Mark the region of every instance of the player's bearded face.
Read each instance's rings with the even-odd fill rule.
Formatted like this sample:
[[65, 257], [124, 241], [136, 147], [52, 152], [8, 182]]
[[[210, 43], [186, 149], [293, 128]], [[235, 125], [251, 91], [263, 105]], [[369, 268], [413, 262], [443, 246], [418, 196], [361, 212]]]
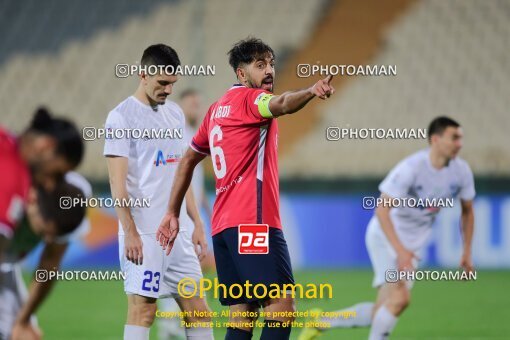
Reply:
[[246, 81], [249, 87], [255, 88], [259, 88], [263, 89], [267, 91], [273, 92], [273, 86], [275, 73], [274, 66], [274, 59], [272, 55], [269, 55], [264, 58], [257, 59], [246, 67]]
[[162, 74], [158, 75], [152, 76], [146, 76], [143, 80], [146, 94], [149, 99], [155, 104], [161, 105], [165, 103], [166, 99], [172, 92], [174, 83], [178, 80], [177, 76]]

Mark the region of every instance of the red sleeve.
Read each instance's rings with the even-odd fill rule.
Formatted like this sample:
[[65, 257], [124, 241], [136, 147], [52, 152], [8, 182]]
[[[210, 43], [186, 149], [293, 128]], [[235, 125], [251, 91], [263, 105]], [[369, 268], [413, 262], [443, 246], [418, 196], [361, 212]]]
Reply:
[[246, 113], [243, 116], [243, 122], [247, 124], [259, 123], [266, 122], [273, 118], [263, 117], [259, 110], [259, 101], [261, 100], [262, 96], [266, 95], [273, 96], [273, 94], [267, 91], [260, 89], [248, 88], [246, 92], [244, 99], [245, 110], [242, 111]]
[[16, 152], [11, 141], [5, 138], [5, 136], [0, 136], [0, 155], [2, 171], [2, 176], [0, 176], [0, 233], [9, 238], [12, 236], [16, 225], [23, 215], [24, 209], [30, 186], [30, 176], [28, 170], [19, 157]]
[[216, 102], [210, 106], [210, 107], [201, 124], [198, 130], [194, 136], [191, 141], [190, 146], [193, 150], [201, 154], [210, 155], [209, 142], [208, 136], [209, 126], [209, 122], [211, 118], [211, 112], [213, 112]]

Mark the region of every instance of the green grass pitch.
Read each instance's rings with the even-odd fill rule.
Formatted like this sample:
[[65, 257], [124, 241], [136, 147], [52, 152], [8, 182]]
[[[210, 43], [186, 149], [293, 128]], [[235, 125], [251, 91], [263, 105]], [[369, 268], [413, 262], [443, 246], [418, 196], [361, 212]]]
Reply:
[[[417, 282], [412, 291], [412, 300], [409, 308], [400, 319], [391, 339], [510, 339], [510, 271], [478, 271], [476, 282]], [[70, 282], [58, 282], [48, 301], [42, 306], [38, 313], [39, 323], [46, 339], [121, 339], [126, 313], [126, 299], [122, 289], [122, 282], [92, 282], [72, 281]], [[334, 288], [333, 299], [311, 300], [297, 300], [297, 306], [300, 311], [317, 307], [327, 310], [336, 310], [363, 301], [374, 300], [376, 291], [371, 288], [372, 273], [368, 270], [315, 270], [313, 271], [296, 271], [295, 276], [298, 283], [330, 283]], [[367, 339], [368, 329], [334, 329], [324, 333], [319, 339]], [[219, 303], [210, 297], [209, 304], [212, 309], [218, 311], [222, 309]], [[214, 329], [215, 339], [224, 339], [225, 329]], [[154, 327], [151, 331], [151, 339], [156, 339], [157, 332]], [[293, 340], [298, 336], [299, 329], [294, 328], [292, 334]], [[256, 330], [253, 338], [258, 339], [261, 330]]]

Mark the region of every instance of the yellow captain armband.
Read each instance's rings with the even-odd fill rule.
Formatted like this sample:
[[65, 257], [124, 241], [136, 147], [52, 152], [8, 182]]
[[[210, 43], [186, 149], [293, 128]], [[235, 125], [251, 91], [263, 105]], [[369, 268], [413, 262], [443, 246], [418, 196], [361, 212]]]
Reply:
[[273, 118], [273, 114], [271, 112], [269, 108], [269, 103], [270, 99], [275, 95], [265, 93], [261, 93], [257, 98], [256, 102], [258, 106], [258, 110], [262, 117], [267, 118]]

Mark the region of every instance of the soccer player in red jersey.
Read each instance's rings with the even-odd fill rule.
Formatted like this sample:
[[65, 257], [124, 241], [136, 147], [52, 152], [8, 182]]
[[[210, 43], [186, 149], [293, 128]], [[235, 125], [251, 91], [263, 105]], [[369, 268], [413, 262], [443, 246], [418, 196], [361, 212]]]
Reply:
[[68, 180], [66, 173], [78, 166], [82, 158], [84, 149], [81, 134], [72, 123], [64, 119], [52, 117], [47, 110], [41, 108], [36, 112], [30, 125], [18, 138], [0, 126], [0, 167], [3, 171], [0, 180], [0, 339], [38, 339], [42, 336], [34, 320], [34, 313], [48, 295], [55, 280], [41, 282], [33, 281], [30, 292], [26, 293], [20, 274], [18, 261], [41, 241], [45, 244], [38, 269], [51, 270], [57, 269], [69, 244], [69, 238], [80, 224], [85, 209], [80, 207], [63, 210], [59, 208], [60, 197], [74, 197], [83, 196], [83, 191]]
[[64, 174], [78, 166], [81, 161], [84, 151], [83, 141], [78, 131], [72, 123], [66, 120], [52, 117], [46, 109], [40, 108], [35, 114], [30, 125], [18, 138], [0, 126], [0, 165], [3, 171], [0, 177], [0, 257], [8, 242], [13, 236], [16, 225], [23, 216], [30, 186], [34, 185], [50, 186], [55, 182], [55, 178], [64, 176]]
[[[161, 222], [157, 236], [162, 246], [170, 252], [179, 229], [178, 218], [181, 204], [192, 177], [193, 169], [206, 156], [210, 154], [216, 179], [216, 199], [213, 210], [212, 225], [213, 244], [219, 282], [227, 287], [237, 284], [264, 285], [269, 289], [271, 284], [283, 285], [294, 283], [288, 250], [282, 229], [279, 212], [279, 186], [277, 156], [278, 130], [277, 117], [297, 112], [316, 96], [324, 100], [334, 93], [330, 76], [305, 89], [286, 92], [280, 95], [273, 95], [273, 83], [275, 75], [273, 49], [259, 39], [250, 38], [239, 42], [229, 51], [229, 63], [233, 68], [239, 82], [228, 90], [220, 99], [211, 105], [200, 127], [179, 166], [172, 189], [168, 212]], [[286, 316], [266, 318], [260, 339], [289, 339], [295, 300], [288, 294], [282, 294], [280, 298], [258, 298], [263, 291], [259, 289], [256, 294], [248, 288], [239, 299], [229, 296], [220, 297], [221, 304], [230, 306], [232, 327], [228, 327], [226, 339], [251, 339], [253, 329], [249, 325], [256, 313], [241, 317], [236, 312], [256, 312], [262, 305], [264, 312]], [[261, 224], [269, 226], [266, 236], [267, 254], [246, 254], [239, 250], [239, 224]]]

